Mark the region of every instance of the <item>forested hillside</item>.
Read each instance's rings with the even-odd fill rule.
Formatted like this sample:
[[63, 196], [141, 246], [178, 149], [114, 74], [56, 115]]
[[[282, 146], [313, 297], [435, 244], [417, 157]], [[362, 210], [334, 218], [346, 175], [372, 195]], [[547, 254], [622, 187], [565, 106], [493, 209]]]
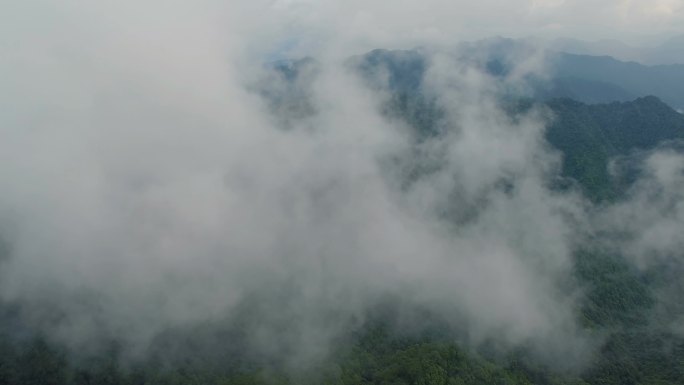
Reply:
[[[678, 113], [655, 97], [643, 97], [631, 102], [589, 105], [567, 99], [551, 100], [545, 104], [553, 111], [555, 119], [548, 129], [546, 135], [548, 142], [563, 153], [563, 174], [578, 181], [590, 196], [604, 198], [615, 197], [628, 187], [609, 172], [611, 160], [632, 155], [637, 152], [650, 150], [666, 142], [684, 138], [684, 115]], [[630, 177], [625, 174], [636, 170], [620, 170], [622, 179]]]
[[[260, 334], [255, 321], [278, 304], [287, 309], [289, 293], [299, 294], [296, 280], [284, 277], [284, 285], [269, 287], [263, 297], [246, 297], [232, 316], [169, 330], [155, 338], [138, 356], [125, 351], [115, 336], [98, 336], [96, 352], [73, 352], [36, 328], [32, 315], [41, 314], [17, 301], [0, 302], [0, 384], [14, 385], [111, 384], [321, 384], [446, 385], [469, 384], [684, 384], [684, 338], [672, 325], [684, 315], [684, 309], [672, 305], [683, 291], [680, 282], [680, 264], [664, 261], [640, 269], [618, 250], [592, 239], [602, 236], [601, 229], [591, 233], [571, 251], [571, 273], [565, 285], [580, 288], [572, 317], [595, 346], [580, 357], [557, 357], [554, 364], [525, 340], [512, 349], [489, 337], [473, 343], [467, 331], [442, 314], [398, 295], [379, 298], [372, 314], [363, 314], [323, 353], [313, 352], [309, 362], [291, 362], [287, 343], [254, 349], [246, 340]], [[550, 177], [550, 194], [578, 194], [572, 198], [600, 208], [627, 200], [643, 170], [638, 162], [659, 147], [677, 148], [678, 140], [684, 139], [684, 117], [656, 96], [641, 96], [641, 92], [658, 91], [670, 104], [682, 102], [673, 80], [683, 71], [678, 67], [667, 68], [647, 80], [636, 65], [617, 63], [609, 59], [561, 55], [556, 85], [565, 87], [563, 92], [515, 95], [510, 89], [503, 89], [496, 108], [506, 114], [500, 119], [515, 122], [533, 113], [543, 118], [542, 147], [561, 163]], [[383, 117], [403, 128], [408, 127], [416, 148], [448, 134], [447, 106], [423, 85], [429, 64], [419, 51], [375, 51], [346, 61], [370, 90], [384, 92], [379, 108]], [[270, 64], [271, 77], [251, 86], [284, 132], [317, 113], [308, 85], [317, 74], [315, 59]], [[269, 317], [272, 328], [296, 339], [303, 334], [287, 312]], [[405, 185], [431, 171], [414, 165], [411, 157], [391, 160], [408, 168]], [[506, 62], [486, 61], [483, 76], [507, 77]], [[593, 104], [553, 96], [596, 95], [596, 101], [614, 98], [620, 102]], [[505, 180], [495, 183], [496, 193], [509, 198], [517, 187]], [[0, 263], [11, 254], [11, 244], [0, 246]], [[315, 316], [333, 324], [338, 314], [334, 312]], [[98, 298], [85, 296], [78, 301], [97, 304]], [[400, 323], [407, 318], [416, 321], [411, 329]], [[311, 199], [325, 199], [324, 188]], [[49, 314], [56, 324], [64, 314]], [[445, 210], [443, 222], [453, 220]], [[611, 82], [598, 83], [596, 75]], [[250, 175], [237, 175], [248, 182]], [[292, 313], [302, 310], [293, 306]]]
[[[462, 59], [476, 64], [494, 76], [506, 77], [521, 60], [532, 58], [543, 58], [544, 64], [538, 73], [525, 78], [530, 96], [540, 99], [569, 98], [586, 103], [607, 103], [615, 101], [630, 101], [636, 98], [652, 95], [656, 96], [675, 109], [684, 109], [684, 93], [682, 92], [684, 79], [684, 64], [649, 66], [634, 62], [625, 62], [606, 56], [577, 55], [549, 50], [540, 50], [527, 43], [511, 39], [495, 38], [462, 45], [455, 55]], [[394, 81], [401, 79], [402, 84], [392, 84], [401, 87], [416, 85], [426, 68], [426, 58], [430, 54], [420, 49], [405, 51], [376, 50], [356, 58], [362, 70], [366, 72], [381, 65]]]

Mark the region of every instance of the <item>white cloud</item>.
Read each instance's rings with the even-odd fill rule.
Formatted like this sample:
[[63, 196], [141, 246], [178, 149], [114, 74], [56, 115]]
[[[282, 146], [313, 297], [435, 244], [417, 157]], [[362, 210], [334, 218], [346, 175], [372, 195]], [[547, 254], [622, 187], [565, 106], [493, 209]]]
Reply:
[[[0, 16], [0, 45], [8, 48], [0, 67], [0, 97], [7, 109], [2, 118], [0, 213], [13, 245], [13, 256], [2, 269], [1, 298], [26, 303], [38, 318], [53, 309], [67, 313], [62, 322], [42, 322], [58, 339], [82, 346], [103, 330], [142, 345], [163, 330], [226, 316], [253, 294], [294, 285], [293, 295], [264, 314], [257, 337], [280, 337], [270, 322], [286, 313], [304, 341], [325, 341], [349, 323], [358, 322], [377, 299], [390, 292], [430, 307], [443, 316], [467, 320], [473, 341], [499, 338], [508, 345], [535, 344], [549, 356], [575, 353], [585, 343], [573, 320], [574, 294], [557, 285], [571, 273], [572, 230], [566, 220], [580, 207], [577, 196], [552, 194], [544, 183], [545, 174], [558, 160], [540, 142], [545, 120], [535, 113], [513, 122], [491, 101], [492, 80], [475, 70], [438, 58], [430, 69], [428, 83], [448, 112], [449, 135], [417, 148], [417, 161], [441, 167], [403, 190], [379, 162], [393, 155], [409, 153], [410, 139], [376, 110], [383, 97], [366, 90], [337, 60], [367, 48], [443, 44], [495, 34], [524, 35], [553, 28], [563, 34], [626, 32], [615, 2], [568, 2], [545, 6], [543, 18], [537, 13], [540, 3], [487, 1], [358, 1], [353, 1], [201, 2], [18, 2]], [[310, 90], [318, 113], [287, 132], [276, 128], [261, 101], [244, 86], [261, 75], [261, 58], [286, 38], [306, 40], [319, 56], [324, 69]], [[669, 29], [682, 17], [674, 5], [672, 15], [656, 28]], [[328, 312], [338, 315], [339, 326], [324, 324], [316, 315]], [[451, 211], [465, 220], [456, 227], [443, 216]], [[629, 34], [646, 32], [647, 19], [640, 19], [641, 28]], [[497, 187], [509, 183], [508, 193]]]

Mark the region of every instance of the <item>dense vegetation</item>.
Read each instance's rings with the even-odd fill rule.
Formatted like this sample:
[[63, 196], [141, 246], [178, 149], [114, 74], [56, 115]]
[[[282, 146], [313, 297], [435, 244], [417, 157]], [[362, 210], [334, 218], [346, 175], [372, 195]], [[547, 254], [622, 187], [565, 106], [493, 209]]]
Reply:
[[548, 141], [564, 155], [562, 174], [581, 183], [587, 194], [595, 199], [613, 198], [626, 188], [635, 170], [620, 170], [619, 176], [628, 180], [615, 180], [616, 175], [609, 174], [609, 162], [614, 159], [630, 155], [637, 151], [653, 149], [665, 142], [684, 138], [684, 117], [655, 97], [650, 96], [637, 99], [631, 102], [589, 105], [567, 99], [558, 99], [547, 102], [547, 106], [554, 112], [555, 119], [548, 129], [546, 135]]
[[[502, 354], [494, 349], [464, 347], [437, 320], [419, 333], [404, 334], [392, 327], [392, 315], [379, 315], [360, 330], [353, 331], [326, 360], [301, 370], [294, 370], [281, 363], [246, 354], [231, 330], [205, 335], [206, 341], [215, 339], [210, 355], [191, 344], [180, 343], [176, 349], [187, 349], [173, 359], [153, 354], [141, 361], [123, 360], [113, 340], [105, 354], [76, 359], [60, 347], [21, 324], [21, 308], [5, 303], [0, 312], [0, 384], [14, 385], [63, 384], [414, 384], [427, 385], [492, 384], [684, 384], [684, 340], [670, 332], [667, 326], [673, 314], [659, 311], [658, 288], [679, 277], [669, 269], [635, 270], [619, 256], [587, 248], [576, 253], [574, 277], [586, 291], [577, 319], [585, 328], [604, 340], [602, 347], [587, 370], [573, 372], [541, 366], [523, 350]], [[554, 117], [546, 135], [548, 142], [563, 155], [562, 176], [576, 184], [594, 201], [617, 200], [630, 183], [630, 169], [620, 179], [609, 173], [609, 161], [638, 151], [653, 149], [664, 142], [684, 137], [684, 117], [655, 97], [644, 97], [630, 102], [590, 105], [568, 99], [555, 99], [544, 102]], [[439, 135], [442, 114], [429, 97], [417, 92], [426, 63], [412, 51], [400, 52], [375, 51], [361, 60], [360, 66], [367, 76], [379, 65], [389, 69], [389, 85], [393, 93], [384, 110], [387, 115], [404, 120], [422, 135]], [[295, 112], [296, 116], [308, 114], [311, 107], [303, 101], [305, 93], [299, 86], [286, 84], [287, 92], [298, 92], [300, 96], [294, 104], [273, 103], [275, 107]], [[535, 100], [511, 101], [510, 113], [514, 114], [541, 103]], [[278, 64], [291, 82], [297, 77], [291, 65]], [[490, 62], [492, 72], [503, 70]], [[171, 340], [182, 337], [166, 336]]]

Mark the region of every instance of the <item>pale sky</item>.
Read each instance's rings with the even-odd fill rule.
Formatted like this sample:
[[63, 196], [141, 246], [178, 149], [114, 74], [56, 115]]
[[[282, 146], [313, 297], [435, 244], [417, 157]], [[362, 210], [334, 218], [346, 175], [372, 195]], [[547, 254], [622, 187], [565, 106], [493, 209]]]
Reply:
[[293, 56], [304, 54], [314, 55], [327, 48], [340, 56], [359, 53], [376, 48], [408, 48], [421, 45], [448, 45], [456, 42], [498, 36], [508, 37], [575, 38], [586, 40], [616, 39], [632, 45], [654, 45], [672, 36], [684, 35], [684, 0], [394, 0], [233, 0], [227, 1], [211, 0], [192, 2], [147, 0], [143, 2], [111, 1], [86, 2], [78, 0], [10, 0], [0, 16], [0, 31], [5, 39], [14, 40], [20, 45], [25, 45], [27, 36], [36, 42], [54, 41], [55, 37], [78, 26], [77, 39], [90, 39], [99, 34], [125, 33], [135, 36], [138, 28], [148, 30], [181, 29], [194, 24], [192, 34], [213, 29], [217, 35], [242, 44], [255, 53], [262, 54], [287, 48]]
[[448, 44], [456, 40], [473, 40], [492, 36], [521, 37], [533, 36], [546, 38], [567, 37], [590, 40], [617, 39], [632, 44], [651, 43], [659, 39], [684, 33], [684, 0], [676, 0], [498, 0], [424, 0], [420, 1], [410, 0], [387, 1], [371, 0], [274, 0], [269, 8], [284, 24], [289, 32], [318, 42], [343, 37], [349, 44], [373, 46], [396, 46], [427, 43]]

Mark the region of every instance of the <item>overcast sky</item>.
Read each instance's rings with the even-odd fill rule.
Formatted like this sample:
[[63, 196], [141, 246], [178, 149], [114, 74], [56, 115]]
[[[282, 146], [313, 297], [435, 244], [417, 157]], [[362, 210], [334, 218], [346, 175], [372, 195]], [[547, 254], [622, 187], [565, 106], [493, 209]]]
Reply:
[[287, 20], [288, 33], [298, 36], [303, 40], [312, 40], [321, 44], [327, 38], [343, 35], [353, 44], [372, 46], [392, 46], [406, 44], [443, 43], [447, 44], [457, 40], [478, 39], [496, 35], [508, 37], [570, 37], [590, 40], [607, 39], [619, 39], [630, 44], [644, 44], [653, 43], [666, 37], [684, 33], [684, 0], [512, 0], [507, 1], [487, 0], [426, 0], [422, 1], [402, 0], [389, 2], [376, 0], [365, 1], [311, 0], [274, 0], [269, 8], [283, 20]]
[[[30, 31], [38, 39], [51, 36], [61, 22], [92, 20], [83, 35], [89, 35], [103, 28], [92, 21], [107, 17], [112, 24], [119, 23], [122, 27], [139, 22], [148, 25], [185, 24], [189, 22], [210, 19], [212, 27], [222, 24], [233, 34], [242, 34], [241, 40], [248, 40], [252, 53], [270, 55], [289, 54], [295, 56], [305, 54], [316, 54], [327, 47], [334, 47], [338, 55], [357, 53], [374, 48], [404, 48], [428, 44], [451, 44], [457, 41], [479, 39], [493, 36], [516, 37], [532, 36], [545, 38], [568, 37], [588, 40], [615, 39], [634, 45], [653, 45], [673, 36], [684, 34], [684, 0], [510, 0], [506, 1], [490, 0], [399, 0], [395, 1], [365, 0], [294, 0], [208, 1], [193, 5], [172, 2], [162, 7], [155, 1], [132, 4], [125, 2], [102, 1], [95, 4], [74, 0], [56, 2], [48, 0], [12, 1], [5, 5], [5, 19], [2, 28], [11, 41], [16, 35], [16, 29]], [[131, 34], [136, 34], [133, 24]], [[185, 9], [180, 15], [177, 9]]]

